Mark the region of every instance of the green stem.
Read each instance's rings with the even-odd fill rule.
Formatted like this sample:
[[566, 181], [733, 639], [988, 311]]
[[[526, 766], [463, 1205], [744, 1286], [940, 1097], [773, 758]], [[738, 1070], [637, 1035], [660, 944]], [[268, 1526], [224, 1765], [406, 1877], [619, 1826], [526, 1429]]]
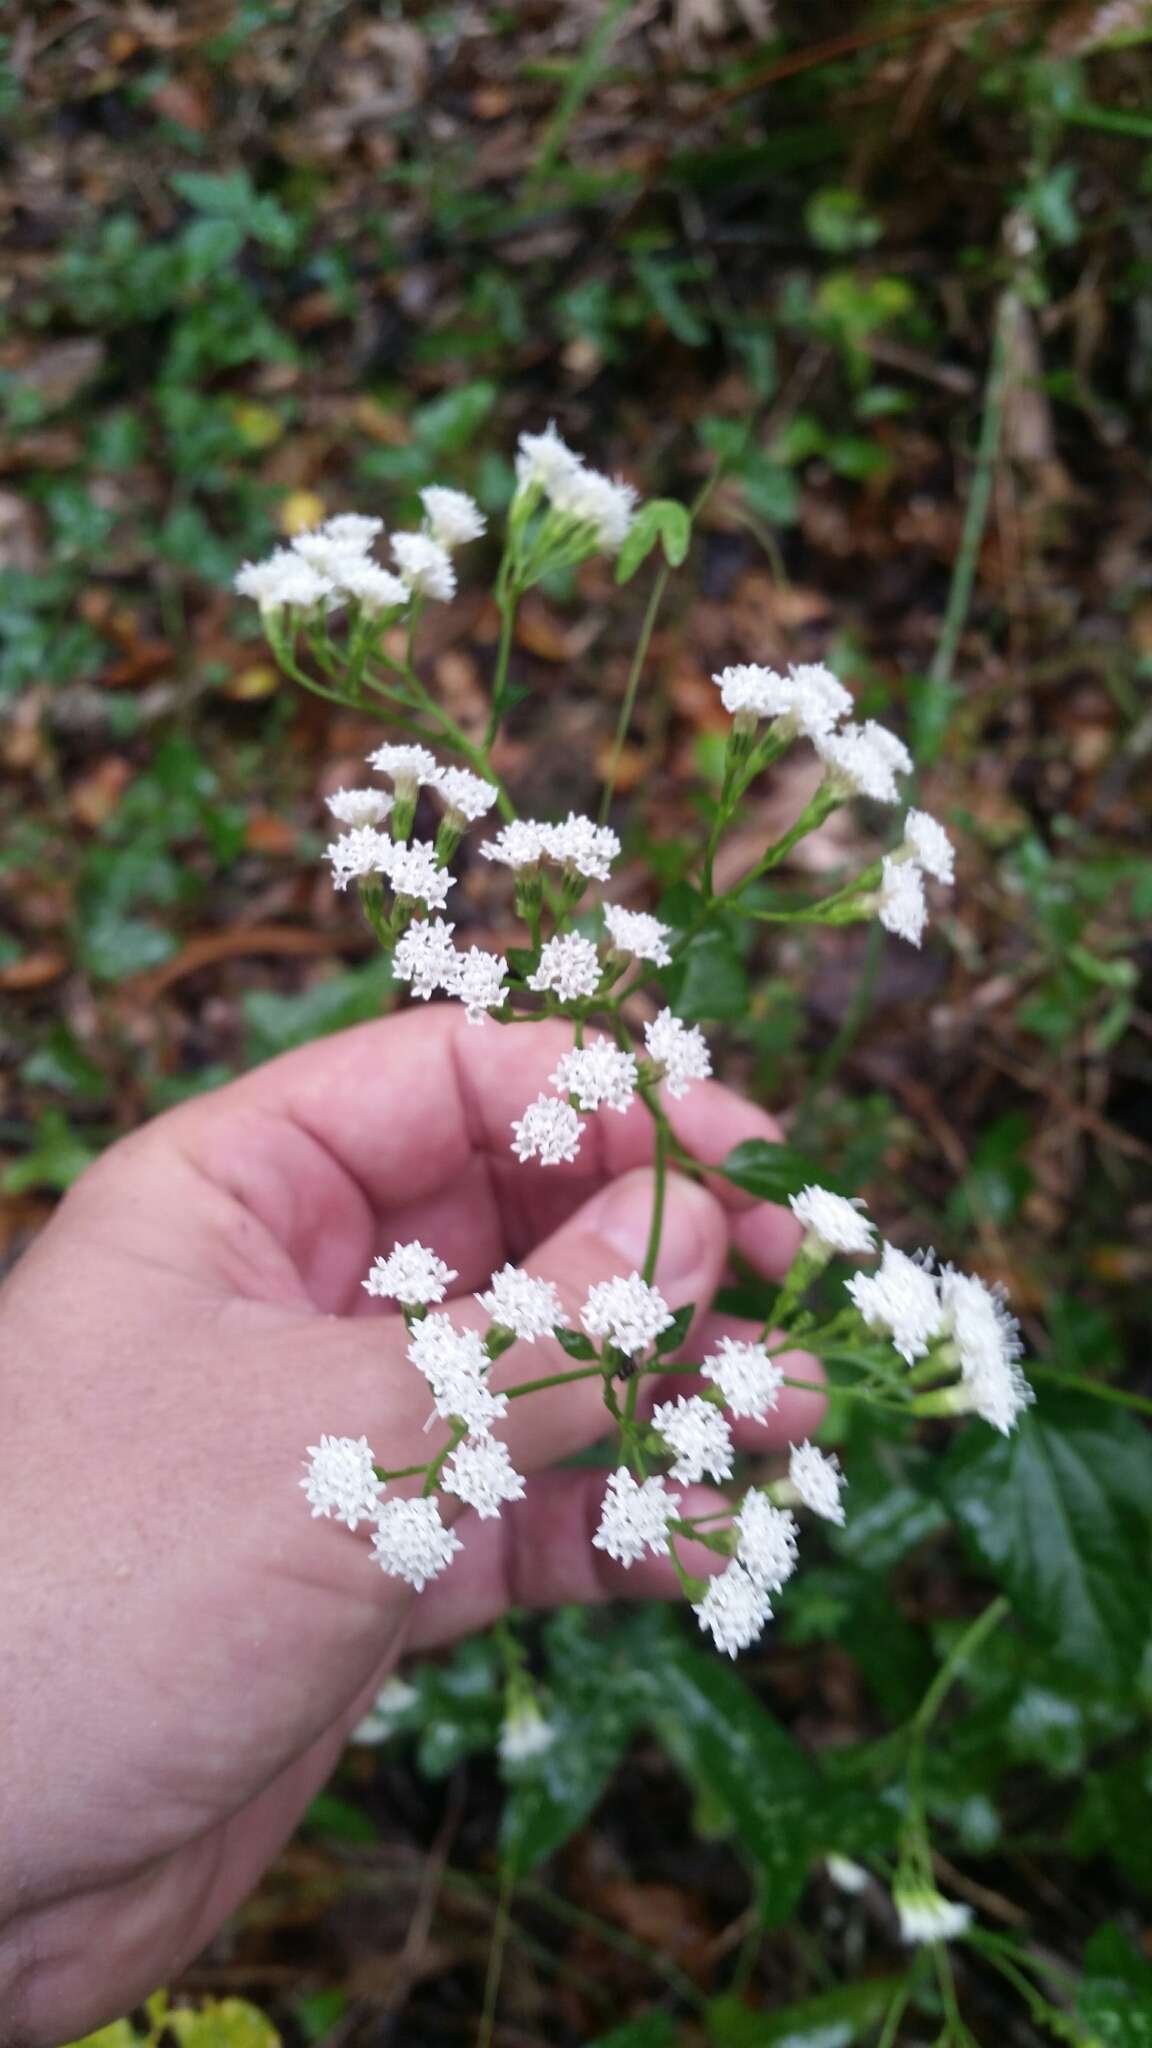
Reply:
[[1028, 1370], [1030, 1378], [1069, 1388], [1106, 1402], [1127, 1407], [1152, 1417], [1152, 1399], [1100, 1381], [1095, 1381], [1042, 1364], [1029, 1361]]
[[632, 661], [617, 723], [599, 810], [599, 821], [602, 826], [607, 822], [615, 792], [615, 786], [627, 736], [634, 712], [640, 683], [652, 636], [671, 572], [670, 564], [664, 561], [652, 585]]
[[642, 1272], [642, 1276], [649, 1285], [653, 1283], [659, 1251], [665, 1205], [668, 1145], [668, 1126], [663, 1114], [658, 1114], [656, 1124], [656, 1136], [653, 1166], [654, 1174], [654, 1193], [648, 1240]]
[[512, 646], [519, 591], [514, 587], [502, 589], [498, 584], [496, 601], [500, 612], [501, 627], [493, 679], [491, 708], [484, 741], [485, 750], [489, 749], [496, 738], [506, 705], [508, 671]]

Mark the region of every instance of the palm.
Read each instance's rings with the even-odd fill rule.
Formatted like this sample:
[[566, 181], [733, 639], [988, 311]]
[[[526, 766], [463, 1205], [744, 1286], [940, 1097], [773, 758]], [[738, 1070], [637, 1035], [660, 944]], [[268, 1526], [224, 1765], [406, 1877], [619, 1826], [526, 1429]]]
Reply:
[[[38, 1625], [21, 1654], [31, 1659], [33, 1711], [17, 1730], [17, 1776], [38, 1790], [28, 1825], [55, 1841], [53, 1898], [24, 1889], [27, 1936], [58, 1957], [25, 2022], [31, 2040], [56, 2038], [120, 2011], [195, 1952], [250, 1885], [330, 1770], [346, 1736], [396, 1657], [478, 1628], [508, 1604], [596, 1598], [624, 1587], [589, 1541], [594, 1473], [565, 1471], [498, 1523], [468, 1521], [463, 1554], [419, 1600], [372, 1567], [364, 1544], [307, 1517], [294, 1483], [304, 1448], [323, 1431], [369, 1436], [382, 1460], [397, 1467], [428, 1457], [427, 1394], [404, 1356], [404, 1328], [359, 1286], [375, 1252], [417, 1237], [457, 1269], [455, 1315], [476, 1314], [470, 1296], [509, 1258], [553, 1277], [573, 1316], [591, 1280], [629, 1265], [620, 1228], [630, 1203], [634, 1239], [649, 1191], [617, 1178], [649, 1157], [651, 1127], [645, 1111], [591, 1120], [577, 1165], [537, 1171], [517, 1164], [508, 1149], [508, 1124], [543, 1086], [568, 1036], [561, 1027], [477, 1032], [443, 1008], [366, 1027], [282, 1060], [149, 1126], [86, 1175], [11, 1284], [4, 1301], [12, 1430], [4, 1488], [5, 1547]], [[666, 1288], [676, 1302], [709, 1300], [734, 1242], [768, 1273], [788, 1260], [795, 1233], [778, 1211], [747, 1212], [685, 1186], [670, 1207]], [[593, 1381], [512, 1405], [506, 1430], [515, 1463], [530, 1475], [595, 1439], [604, 1417]], [[677, 1120], [683, 1139], [706, 1159], [769, 1127], [757, 1113], [712, 1085], [690, 1096]], [[564, 1369], [564, 1356], [540, 1344], [513, 1348], [498, 1364], [505, 1382]], [[632, 1573], [626, 1590], [666, 1591], [661, 1566]], [[100, 2007], [92, 2008], [92, 1952], [102, 1955]], [[46, 1783], [42, 1758], [68, 1760]], [[14, 1855], [37, 1856], [15, 1829]]]

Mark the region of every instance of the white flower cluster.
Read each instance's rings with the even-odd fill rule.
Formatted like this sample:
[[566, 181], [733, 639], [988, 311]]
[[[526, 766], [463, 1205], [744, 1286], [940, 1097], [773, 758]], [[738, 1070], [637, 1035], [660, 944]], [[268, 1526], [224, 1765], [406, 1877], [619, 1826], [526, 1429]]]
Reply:
[[[624, 1114], [636, 1097], [642, 1074], [635, 1056], [599, 1037], [563, 1056], [550, 1078], [562, 1101], [541, 1094], [513, 1124], [513, 1149], [522, 1162], [537, 1157], [545, 1166], [574, 1160], [585, 1127], [572, 1104], [590, 1113], [604, 1106]], [[645, 1079], [664, 1083], [672, 1097], [684, 1097], [693, 1082], [708, 1078], [712, 1071], [709, 1050], [698, 1026], [687, 1026], [667, 1008], [644, 1027], [647, 1055]], [[552, 990], [560, 1001], [592, 996], [599, 984], [602, 963], [593, 943], [574, 934], [545, 944], [540, 970], [528, 979], [531, 988]]]
[[572, 527], [589, 529], [592, 546], [608, 554], [617, 554], [635, 518], [638, 495], [632, 487], [592, 469], [561, 439], [552, 422], [542, 434], [521, 434], [516, 459], [517, 498], [532, 504], [538, 497], [546, 499], [554, 516]]
[[302, 613], [323, 613], [353, 603], [365, 617], [382, 618], [401, 611], [419, 597], [445, 601], [453, 597], [457, 583], [450, 550], [479, 537], [486, 527], [482, 513], [467, 493], [434, 485], [421, 493], [426, 518], [422, 530], [394, 533], [389, 543], [397, 571], [388, 570], [373, 557], [371, 549], [383, 529], [383, 520], [358, 514], [338, 514], [314, 530], [299, 535], [262, 562], [243, 564], [234, 581], [238, 593], [257, 602], [265, 615], [277, 615], [288, 609]]
[[515, 820], [504, 827], [495, 839], [482, 843], [479, 850], [482, 857], [517, 871], [534, 868], [546, 861], [567, 869], [575, 876], [602, 883], [609, 879], [611, 864], [620, 854], [620, 841], [615, 832], [585, 816], [570, 812], [565, 820], [555, 823], [526, 819]]

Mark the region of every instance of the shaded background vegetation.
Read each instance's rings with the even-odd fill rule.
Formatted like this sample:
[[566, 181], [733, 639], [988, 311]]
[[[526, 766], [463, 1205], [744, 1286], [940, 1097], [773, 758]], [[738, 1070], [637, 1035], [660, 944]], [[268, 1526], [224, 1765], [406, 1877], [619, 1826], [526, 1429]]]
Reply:
[[[540, 1649], [577, 1758], [523, 1859], [499, 2040], [579, 2042], [647, 2011], [624, 2041], [752, 2044], [784, 2038], [767, 2014], [854, 1976], [861, 2000], [803, 2039], [865, 2039], [900, 1960], [878, 1900], [844, 1902], [817, 1876], [791, 1929], [776, 1933], [825, 1848], [886, 1851], [872, 1746], [910, 1711], [957, 1623], [1005, 1584], [1024, 1628], [988, 1654], [935, 1757], [934, 1805], [953, 1890], [1075, 1967], [1102, 1920], [1127, 1929], [1096, 1969], [1139, 2019], [1139, 1949], [1152, 1873], [1152, 1750], [1148, 1742], [1149, 1468], [1128, 1418], [1058, 1393], [1061, 1373], [1140, 1396], [1152, 1247], [1147, 821], [1151, 776], [1152, 28], [1141, 5], [821, 5], [754, 0], [404, 7], [212, 0], [196, 7], [47, 5], [22, 12], [2, 48], [4, 303], [0, 350], [0, 747], [5, 773], [0, 950], [0, 1242], [14, 1258], [87, 1158], [142, 1117], [304, 1038], [379, 1011], [389, 985], [349, 907], [320, 880], [324, 792], [356, 777], [370, 729], [289, 693], [227, 585], [238, 560], [330, 512], [356, 507], [401, 523], [430, 479], [460, 484], [500, 511], [516, 433], [550, 418], [595, 461], [654, 493], [688, 496], [715, 480], [690, 561], [667, 591], [618, 772], [630, 888], [647, 862], [672, 886], [700, 787], [717, 776], [725, 723], [708, 676], [726, 661], [825, 658], [916, 747], [922, 799], [960, 839], [960, 887], [923, 953], [824, 929], [702, 963], [726, 1071], [785, 1118], [791, 1138], [871, 1197], [889, 1235], [937, 1245], [1007, 1283], [1054, 1391], [1025, 1453], [964, 1438], [945, 1460], [849, 1438], [857, 1518], [797, 1584], [775, 1645], [758, 1663], [709, 1677], [667, 1623], [556, 1624]], [[483, 1642], [423, 1679], [423, 1778], [408, 1747], [357, 1754], [257, 1898], [190, 1981], [257, 1997], [293, 2044], [469, 2039], [495, 1915], [494, 1651]], [[603, 563], [525, 605], [514, 663], [524, 691], [500, 763], [530, 809], [597, 802], [652, 570], [619, 595]], [[425, 669], [463, 723], [479, 715], [496, 632], [477, 574], [425, 634]], [[1042, 2039], [997, 1978], [968, 1965], [962, 1986], [977, 2039]], [[805, 765], [780, 770], [747, 807], [745, 852], [796, 810]], [[874, 838], [867, 823], [835, 821], [805, 855], [830, 869]], [[464, 874], [461, 922], [498, 930], [480, 862]], [[934, 2039], [930, 1993], [905, 2038]], [[637, 1672], [662, 1672], [661, 1708]]]

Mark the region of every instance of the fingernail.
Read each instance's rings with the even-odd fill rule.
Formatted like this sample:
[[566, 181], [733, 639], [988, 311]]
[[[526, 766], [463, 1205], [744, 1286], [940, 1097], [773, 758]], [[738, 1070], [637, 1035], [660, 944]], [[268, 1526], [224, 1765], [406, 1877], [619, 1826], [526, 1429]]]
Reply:
[[[671, 1174], [667, 1181], [659, 1250], [655, 1272], [656, 1282], [669, 1286], [696, 1273], [705, 1257], [713, 1198], [687, 1180]], [[640, 1169], [621, 1177], [601, 1195], [595, 1225], [598, 1232], [624, 1260], [639, 1270], [647, 1254], [655, 1199], [656, 1179], [650, 1170]]]

